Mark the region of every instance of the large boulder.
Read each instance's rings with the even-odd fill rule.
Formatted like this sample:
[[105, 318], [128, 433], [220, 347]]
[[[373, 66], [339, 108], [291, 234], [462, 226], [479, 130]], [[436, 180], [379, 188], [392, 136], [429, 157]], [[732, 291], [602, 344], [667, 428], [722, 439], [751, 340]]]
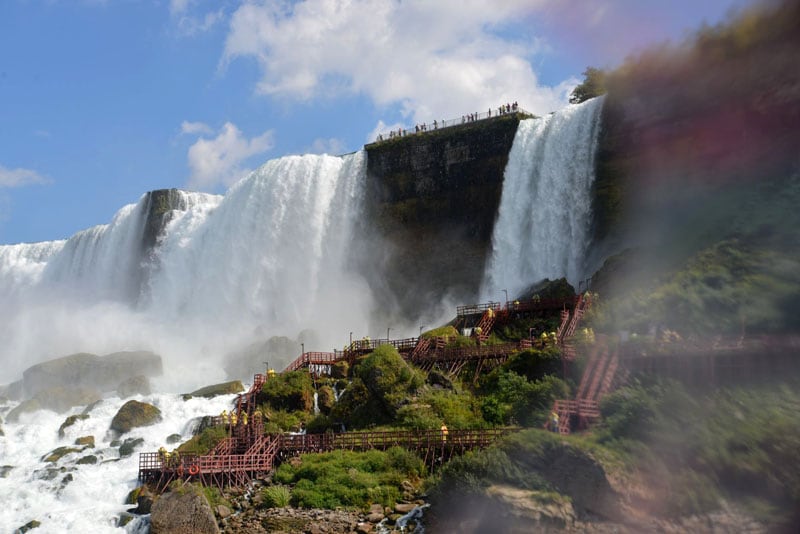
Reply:
[[194, 397], [212, 398], [216, 396], [245, 392], [245, 389], [241, 381], [237, 380], [227, 382], [203, 387], [183, 396], [185, 400]]
[[76, 406], [82, 406], [90, 404], [102, 398], [101, 394], [97, 391], [92, 389], [77, 387], [68, 387], [56, 386], [37, 392], [33, 397], [22, 402], [16, 407], [10, 411], [7, 417], [8, 421], [13, 422], [18, 422], [23, 414], [45, 409], [61, 413], [65, 412]]
[[118, 385], [132, 376], [142, 375], [147, 377], [160, 375], [162, 371], [161, 357], [149, 351], [116, 352], [102, 357], [87, 353], [78, 353], [34, 365], [23, 372], [23, 388], [27, 397], [31, 397], [44, 390], [66, 384], [75, 387], [88, 387], [101, 391], [115, 391]]
[[156, 500], [151, 509], [151, 515], [150, 530], [151, 534], [216, 534], [220, 532], [213, 512], [205, 497], [191, 490], [184, 492], [173, 491], [163, 495]]
[[157, 407], [150, 404], [132, 400], [130, 400], [122, 406], [112, 420], [110, 429], [122, 434], [127, 432], [134, 428], [152, 425], [162, 420], [161, 413]]

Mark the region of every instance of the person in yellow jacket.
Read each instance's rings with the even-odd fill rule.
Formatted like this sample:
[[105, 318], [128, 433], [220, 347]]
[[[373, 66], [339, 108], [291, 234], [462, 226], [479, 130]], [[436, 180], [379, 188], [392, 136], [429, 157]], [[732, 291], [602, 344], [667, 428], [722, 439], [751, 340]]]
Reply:
[[559, 417], [557, 413], [558, 412], [552, 411], [550, 415], [550, 428], [551, 432], [558, 433], [559, 431]]
[[230, 417], [231, 426], [233, 427], [237, 426], [238, 421], [237, 420], [237, 415], [235, 412], [231, 412]]
[[228, 414], [226, 410], [223, 410], [220, 415], [222, 422], [223, 425], [227, 426], [229, 422]]
[[448, 429], [446, 425], [447, 424], [442, 424], [441, 429], [442, 439], [443, 443], [446, 443], [448, 435]]
[[244, 412], [241, 417], [242, 423], [245, 426], [247, 426], [248, 422], [248, 416], [247, 412]]

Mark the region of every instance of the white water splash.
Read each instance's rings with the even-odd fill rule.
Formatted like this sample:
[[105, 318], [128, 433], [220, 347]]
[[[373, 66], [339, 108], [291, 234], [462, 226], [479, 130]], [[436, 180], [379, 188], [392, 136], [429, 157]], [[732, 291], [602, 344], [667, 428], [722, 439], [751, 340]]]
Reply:
[[[65, 436], [60, 438], [57, 431], [68, 415], [81, 413], [82, 409], [77, 408], [66, 414], [59, 415], [49, 411], [39, 411], [23, 415], [20, 423], [3, 423], [4, 436], [0, 436], [0, 469], [7, 472], [0, 479], [0, 532], [11, 532], [32, 520], [41, 521], [41, 526], [33, 531], [39, 534], [72, 532], [119, 533], [126, 530], [116, 527], [120, 513], [134, 506], [124, 504], [127, 494], [137, 486], [138, 456], [139, 451], [154, 451], [165, 444], [167, 436], [180, 433], [182, 442], [191, 437], [191, 420], [206, 415], [215, 415], [231, 407], [235, 395], [222, 396], [211, 399], [195, 398], [184, 402], [179, 395], [154, 394], [132, 398], [153, 404], [161, 410], [163, 421], [151, 426], [134, 429], [121, 438], [140, 438], [144, 440], [131, 456], [120, 458], [119, 447], [111, 447], [114, 437], [109, 430], [111, 420], [124, 402], [116, 396], [105, 399], [90, 410], [88, 419], [80, 420], [65, 429]], [[71, 453], [51, 464], [41, 459], [59, 446], [83, 448], [75, 445], [75, 439], [94, 435], [95, 447]], [[77, 464], [78, 460], [91, 455], [97, 456], [97, 464]], [[16, 405], [12, 403], [0, 407], [0, 414], [5, 418], [6, 412]]]
[[584, 258], [588, 244], [591, 209], [591, 188], [594, 181], [594, 164], [602, 103], [602, 96], [540, 118], [524, 120], [520, 122], [505, 172], [502, 196], [493, 236], [491, 258], [488, 262], [481, 291], [482, 299], [498, 299], [505, 288], [514, 297], [532, 284], [545, 278], [555, 279], [565, 277], [576, 287], [585, 274]]

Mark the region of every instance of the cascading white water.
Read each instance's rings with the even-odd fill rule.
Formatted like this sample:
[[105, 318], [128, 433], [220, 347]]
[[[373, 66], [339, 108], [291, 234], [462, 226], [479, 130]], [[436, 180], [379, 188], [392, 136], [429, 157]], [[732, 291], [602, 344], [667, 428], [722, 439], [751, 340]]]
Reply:
[[603, 98], [599, 97], [543, 117], [521, 121], [518, 128], [505, 172], [502, 196], [492, 241], [492, 251], [485, 273], [480, 296], [485, 299], [497, 299], [505, 288], [512, 295], [516, 295], [532, 284], [545, 278], [554, 279], [564, 277], [576, 287], [584, 275], [584, 257], [588, 245], [591, 210], [591, 189], [594, 179], [594, 164]]
[[173, 220], [157, 252], [160, 269], [149, 282], [153, 313], [167, 321], [183, 320], [196, 326], [211, 323], [216, 327], [247, 333], [258, 327], [281, 331], [312, 325], [319, 319], [328, 318], [346, 301], [357, 296], [358, 281], [345, 272], [353, 225], [360, 209], [364, 171], [364, 154], [360, 152], [343, 158], [326, 156], [292, 156], [270, 161], [231, 189], [216, 209], [199, 218], [195, 213]]
[[[41, 360], [87, 350], [100, 354], [121, 350], [148, 349], [160, 353], [175, 376], [188, 377], [183, 371], [198, 368], [198, 363], [219, 365], [222, 353], [256, 336], [295, 335], [304, 328], [316, 328], [321, 343], [339, 344], [342, 331], [367, 328], [370, 294], [361, 280], [348, 272], [349, 249], [355, 223], [361, 211], [365, 176], [365, 152], [343, 156], [293, 156], [272, 160], [232, 187], [225, 197], [195, 193], [179, 193], [180, 209], [172, 213], [156, 247], [147, 252], [143, 248], [149, 196], [121, 209], [110, 224], [88, 229], [61, 243], [0, 246], [0, 296], [7, 296], [0, 314], [0, 328], [4, 341], [0, 346], [0, 384], [17, 379], [23, 369]], [[340, 313], [345, 302], [349, 313]]]

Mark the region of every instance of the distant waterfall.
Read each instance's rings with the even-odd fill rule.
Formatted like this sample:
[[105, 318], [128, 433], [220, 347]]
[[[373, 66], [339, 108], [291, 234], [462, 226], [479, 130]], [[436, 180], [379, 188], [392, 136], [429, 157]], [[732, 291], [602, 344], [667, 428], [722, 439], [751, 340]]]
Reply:
[[339, 344], [342, 330], [367, 329], [371, 295], [358, 275], [352, 274], [351, 242], [356, 221], [361, 215], [366, 168], [364, 151], [342, 157], [307, 155], [273, 159], [232, 187], [225, 196], [170, 191], [154, 205], [148, 193], [137, 203], [123, 207], [108, 224], [82, 231], [65, 241], [25, 245], [0, 245], [0, 336], [4, 341], [0, 352], [0, 383], [16, 378], [21, 370], [39, 360], [85, 350], [96, 352], [144, 348], [162, 352], [167, 359], [173, 351], [182, 364], [215, 361], [237, 344], [272, 335], [297, 336], [302, 329], [315, 327], [319, 343]]
[[532, 284], [546, 278], [552, 279], [566, 277], [575, 287], [584, 276], [584, 257], [588, 245], [591, 210], [591, 189], [594, 179], [594, 163], [603, 97], [568, 107], [545, 117], [525, 120], [520, 122], [505, 172], [502, 196], [492, 242], [492, 251], [484, 277], [481, 294], [484, 299], [498, 299], [505, 288], [510, 296], [516, 295]]

